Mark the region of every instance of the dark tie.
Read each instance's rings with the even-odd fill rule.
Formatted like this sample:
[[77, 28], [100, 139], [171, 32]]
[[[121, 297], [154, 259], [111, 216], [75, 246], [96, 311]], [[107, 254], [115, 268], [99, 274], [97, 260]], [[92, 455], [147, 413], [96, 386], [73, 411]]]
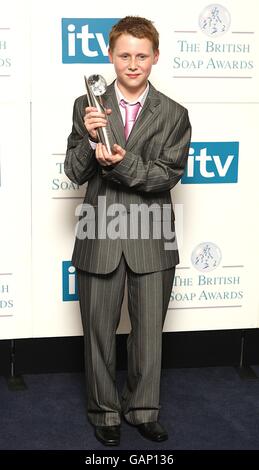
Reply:
[[125, 124], [124, 131], [126, 140], [127, 140], [130, 133], [135, 122], [140, 106], [141, 106], [139, 102], [138, 102], [134, 104], [130, 104], [126, 102], [122, 99], [120, 102], [121, 106], [125, 109]]

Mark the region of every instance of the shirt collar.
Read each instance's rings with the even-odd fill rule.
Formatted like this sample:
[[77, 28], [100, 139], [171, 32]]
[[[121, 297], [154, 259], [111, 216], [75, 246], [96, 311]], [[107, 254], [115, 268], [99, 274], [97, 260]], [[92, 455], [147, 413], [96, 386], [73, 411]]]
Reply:
[[[141, 107], [143, 107], [148, 93], [149, 91], [149, 83], [148, 81], [146, 88], [142, 94], [133, 102], [130, 102], [130, 104], [134, 104], [138, 102], [140, 103]], [[116, 97], [119, 105], [122, 99], [127, 102], [128, 102], [123, 95], [118, 87], [117, 83], [117, 79], [114, 86], [115, 88]]]

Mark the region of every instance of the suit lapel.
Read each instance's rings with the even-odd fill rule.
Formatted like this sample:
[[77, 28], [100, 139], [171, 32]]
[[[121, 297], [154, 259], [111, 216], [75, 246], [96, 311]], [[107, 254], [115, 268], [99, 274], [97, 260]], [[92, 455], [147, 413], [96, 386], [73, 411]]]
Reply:
[[126, 149], [131, 150], [134, 146], [141, 138], [145, 133], [145, 132], [150, 126], [154, 120], [158, 118], [161, 108], [160, 101], [158, 93], [154, 87], [150, 84], [149, 92], [144, 104], [143, 108], [140, 113], [133, 127], [126, 144]]
[[153, 121], [158, 118], [161, 108], [159, 95], [155, 88], [150, 84], [149, 92], [142, 109], [133, 127], [127, 142], [126, 142], [124, 134], [124, 128], [120, 110], [118, 104], [113, 82], [112, 84], [108, 86], [105, 95], [103, 95], [103, 100], [106, 107], [112, 109], [112, 112], [108, 119], [110, 124], [111, 130], [114, 136], [115, 142], [127, 150], [131, 150], [136, 143], [150, 126]]

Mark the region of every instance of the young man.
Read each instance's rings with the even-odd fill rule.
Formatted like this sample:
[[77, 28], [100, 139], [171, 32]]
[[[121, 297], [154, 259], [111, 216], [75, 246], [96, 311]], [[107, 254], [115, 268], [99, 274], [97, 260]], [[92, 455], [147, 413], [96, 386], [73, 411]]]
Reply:
[[[72, 132], [69, 137], [65, 165], [66, 175], [74, 182], [80, 184], [89, 182], [79, 224], [72, 260], [78, 274], [80, 306], [85, 340], [85, 360], [88, 398], [87, 407], [89, 420], [95, 426], [95, 437], [105, 445], [118, 445], [120, 440], [120, 425], [122, 416], [146, 438], [158, 442], [167, 439], [167, 432], [158, 421], [161, 365], [162, 331], [173, 283], [175, 266], [179, 261], [174, 232], [174, 219], [170, 191], [182, 176], [187, 160], [191, 131], [187, 110], [155, 89], [148, 80], [153, 65], [157, 63], [159, 56], [159, 42], [158, 33], [151, 21], [144, 18], [128, 16], [119, 21], [110, 31], [109, 56], [114, 66], [117, 78], [108, 88], [103, 97], [108, 116], [112, 141], [112, 154], [108, 153], [104, 145], [98, 142], [97, 129], [107, 125], [106, 116], [88, 105], [86, 96], [79, 97], [74, 104]], [[128, 307], [131, 324], [131, 331], [127, 339], [128, 362], [128, 375], [121, 398], [115, 384], [116, 365], [115, 348], [116, 330], [119, 323], [126, 276], [128, 288]]]

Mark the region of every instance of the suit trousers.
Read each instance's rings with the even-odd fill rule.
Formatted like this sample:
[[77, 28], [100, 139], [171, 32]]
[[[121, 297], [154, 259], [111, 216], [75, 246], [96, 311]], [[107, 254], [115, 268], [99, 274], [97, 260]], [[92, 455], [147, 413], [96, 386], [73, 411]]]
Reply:
[[[123, 255], [116, 270], [108, 274], [92, 274], [78, 269], [78, 280], [80, 305], [84, 335], [85, 353], [85, 362], [87, 397], [87, 410], [89, 421], [94, 425], [120, 425], [122, 413], [129, 423], [136, 425], [146, 422], [158, 421], [159, 406], [162, 346], [162, 331], [172, 288], [175, 271], [175, 267], [162, 271], [140, 274], [135, 273], [129, 268]], [[131, 325], [131, 330], [127, 339], [128, 370], [126, 382], [120, 398], [116, 385], [116, 331], [119, 324], [125, 288], [126, 275], [128, 292], [128, 308]]]

